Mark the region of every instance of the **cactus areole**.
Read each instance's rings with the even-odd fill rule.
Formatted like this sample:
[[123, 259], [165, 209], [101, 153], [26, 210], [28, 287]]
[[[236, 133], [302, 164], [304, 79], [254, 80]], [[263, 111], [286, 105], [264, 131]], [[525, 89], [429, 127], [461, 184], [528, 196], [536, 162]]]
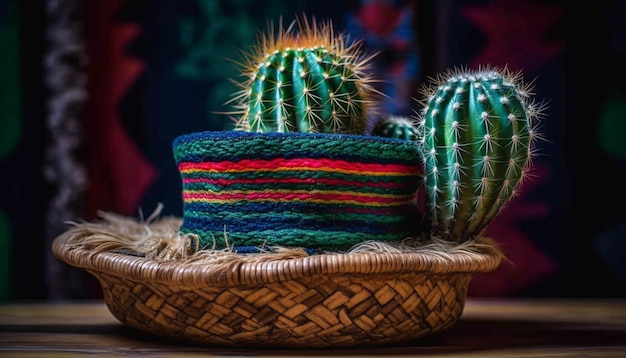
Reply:
[[277, 34], [272, 30], [265, 36], [261, 36], [259, 43], [253, 52], [246, 55], [242, 64], [242, 74], [245, 80], [239, 84], [241, 89], [233, 99], [237, 107], [236, 129], [254, 132], [288, 132], [365, 134], [366, 115], [373, 100], [374, 91], [369, 77], [365, 72], [370, 58], [364, 57], [360, 50], [360, 41], [346, 47], [344, 37], [334, 35], [330, 22], [322, 24], [300, 20], [297, 27], [293, 25], [286, 29], [280, 27]]
[[371, 135], [392, 138], [415, 141], [418, 137], [417, 133], [419, 124], [408, 117], [395, 115], [389, 115], [376, 123], [372, 130]]
[[530, 166], [536, 134], [533, 127], [543, 107], [530, 103], [530, 86], [522, 84], [521, 73], [513, 73], [505, 69], [488, 68], [475, 71], [458, 69], [449, 72], [447, 76], [434, 81], [427, 93], [427, 102], [420, 119], [420, 140], [424, 164], [424, 183], [427, 208], [426, 217], [430, 219], [431, 234], [454, 241], [462, 242], [473, 238], [481, 232], [515, 194], [518, 187]]

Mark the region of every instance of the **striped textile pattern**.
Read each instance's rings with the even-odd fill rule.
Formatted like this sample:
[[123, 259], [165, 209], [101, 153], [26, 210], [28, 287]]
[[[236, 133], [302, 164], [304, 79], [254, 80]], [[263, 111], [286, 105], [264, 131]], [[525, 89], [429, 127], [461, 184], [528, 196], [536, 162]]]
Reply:
[[388, 242], [401, 240], [412, 235], [416, 230], [415, 194], [420, 180], [421, 161], [416, 142], [377, 137], [341, 134], [279, 133], [252, 133], [239, 131], [194, 132], [177, 138], [173, 141], [173, 154], [182, 179], [183, 221], [180, 232], [198, 234], [202, 248], [233, 248], [240, 253], [257, 251], [275, 246], [305, 248], [313, 252], [325, 250], [345, 250], [360, 242], [371, 240]]

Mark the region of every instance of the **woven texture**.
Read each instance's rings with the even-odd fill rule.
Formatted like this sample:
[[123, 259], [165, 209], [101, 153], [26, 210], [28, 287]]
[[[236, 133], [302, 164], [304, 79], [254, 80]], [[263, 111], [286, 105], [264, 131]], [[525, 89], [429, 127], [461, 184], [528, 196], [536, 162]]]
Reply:
[[217, 265], [195, 264], [173, 261], [159, 262], [140, 257], [109, 252], [94, 253], [88, 250], [69, 248], [62, 235], [53, 242], [53, 252], [60, 259], [74, 266], [83, 268], [99, 279], [108, 307], [114, 316], [126, 325], [158, 336], [205, 344], [224, 346], [305, 347], [309, 348], [384, 345], [408, 341], [445, 330], [454, 324], [462, 314], [469, 282], [474, 273], [491, 271], [497, 267], [501, 258], [496, 249], [483, 252], [463, 252], [447, 255], [416, 253], [380, 253], [322, 254], [293, 259], [285, 259], [262, 262], [241, 262]]
[[194, 133], [177, 138], [173, 144], [174, 156], [181, 174], [183, 193], [183, 221], [181, 232], [199, 234], [201, 246], [246, 248], [277, 245], [287, 247], [293, 246], [327, 250], [344, 250], [364, 240], [398, 241], [415, 234], [416, 211], [414, 207], [414, 198], [418, 186], [421, 163], [417, 146], [414, 142], [368, 136], [297, 133], [258, 133], [221, 131]]

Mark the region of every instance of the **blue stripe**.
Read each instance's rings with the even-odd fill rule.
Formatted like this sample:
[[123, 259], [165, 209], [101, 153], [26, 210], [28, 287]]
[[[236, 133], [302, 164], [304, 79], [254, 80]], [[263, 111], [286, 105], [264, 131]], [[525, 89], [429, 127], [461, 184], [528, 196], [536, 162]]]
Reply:
[[400, 212], [407, 209], [403, 206], [384, 206], [368, 207], [365, 203], [361, 205], [351, 205], [346, 203], [332, 204], [326, 202], [320, 203], [291, 202], [287, 203], [271, 202], [272, 201], [251, 203], [243, 200], [226, 204], [220, 203], [213, 204], [202, 202], [184, 202], [184, 213], [193, 212], [201, 214], [212, 215], [217, 212], [228, 212], [246, 214], [250, 213], [269, 212], [274, 212], [281, 213], [287, 211], [293, 212], [316, 213], [332, 213], [336, 211], [339, 214], [343, 214], [347, 208], [371, 209], [374, 210], [382, 209], [380, 210], [396, 209]]
[[275, 220], [256, 221], [252, 220], [244, 220], [236, 217], [228, 219], [214, 217], [206, 218], [208, 217], [197, 218], [186, 216], [183, 221], [182, 230], [194, 230], [220, 232], [224, 231], [233, 233], [238, 232], [246, 233], [254, 231], [296, 230], [325, 232], [328, 231], [339, 231], [347, 233], [356, 233], [379, 234], [385, 233], [391, 230], [397, 231], [407, 229], [395, 222], [389, 226], [379, 222], [371, 221], [357, 221], [353, 220], [343, 221], [341, 220], [333, 221], [322, 219], [316, 220], [297, 218], [288, 218], [282, 217]]

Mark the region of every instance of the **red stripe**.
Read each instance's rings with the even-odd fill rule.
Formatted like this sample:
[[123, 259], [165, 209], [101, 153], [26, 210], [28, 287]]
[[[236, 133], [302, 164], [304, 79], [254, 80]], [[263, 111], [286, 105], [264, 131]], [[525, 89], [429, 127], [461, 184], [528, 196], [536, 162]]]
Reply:
[[191, 162], [183, 162], [179, 164], [179, 170], [216, 170], [220, 171], [229, 170], [245, 170], [262, 169], [298, 167], [306, 167], [311, 169], [328, 167], [329, 168], [351, 170], [358, 170], [378, 172], [388, 172], [411, 173], [416, 172], [416, 166], [412, 165], [388, 164], [373, 163], [351, 162], [343, 160], [300, 158], [290, 159], [280, 158], [276, 158], [271, 160], [250, 160], [246, 159], [235, 162], [230, 161], [216, 162], [203, 162], [199, 163]]
[[234, 184], [309, 184], [322, 184], [336, 186], [346, 186], [390, 188], [400, 188], [406, 186], [406, 184], [399, 182], [370, 182], [350, 181], [338, 179], [320, 178], [280, 178], [236, 179], [231, 180], [218, 178], [219, 179], [199, 178], [184, 178], [182, 181], [184, 185], [190, 184], [201, 183], [211, 184], [221, 186], [228, 186]]

